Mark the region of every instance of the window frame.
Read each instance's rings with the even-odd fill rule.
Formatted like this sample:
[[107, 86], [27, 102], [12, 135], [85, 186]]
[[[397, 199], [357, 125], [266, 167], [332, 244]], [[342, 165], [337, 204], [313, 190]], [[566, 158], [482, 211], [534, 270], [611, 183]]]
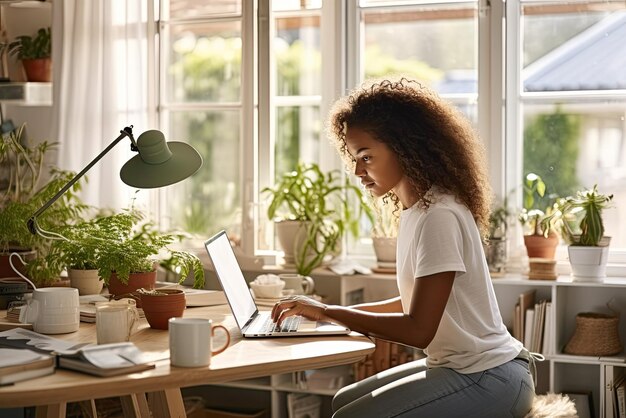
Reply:
[[[363, 24], [359, 18], [362, 9], [407, 7], [404, 1], [389, 6], [381, 3], [362, 7], [357, 0], [336, 1], [326, 0], [321, 3], [321, 43], [323, 84], [320, 97], [283, 97], [275, 101], [275, 72], [272, 46], [275, 23], [271, 0], [243, 0], [241, 13], [242, 43], [241, 98], [238, 104], [241, 109], [242, 204], [242, 251], [247, 256], [264, 257], [270, 261], [274, 251], [259, 250], [262, 231], [273, 226], [261, 209], [262, 196], [259, 191], [273, 183], [275, 118], [277, 105], [319, 101], [322, 125], [333, 102], [362, 80]], [[522, 58], [521, 1], [487, 0], [476, 0], [478, 11], [477, 21], [478, 39], [478, 91], [477, 96], [478, 132], [485, 145], [490, 181], [496, 199], [501, 201], [507, 196], [512, 202], [521, 202], [521, 181], [523, 136], [522, 105], [527, 100], [543, 100], [544, 93], [523, 93], [520, 62]], [[165, 46], [160, 37], [152, 57], [160, 62], [159, 73], [154, 75], [159, 92], [154, 99], [158, 120], [163, 128], [163, 115], [169, 110], [178, 108], [178, 104], [164, 105], [165, 80], [161, 76], [165, 70], [165, 58], [160, 50]], [[319, 160], [323, 170], [343, 169], [342, 162], [329, 142], [323, 136]], [[609, 275], [626, 275], [626, 251], [611, 249]], [[509, 257], [523, 258], [522, 230], [518, 228], [511, 228]], [[365, 242], [354, 247], [356, 256], [370, 255], [373, 259], [373, 251]], [[431, 5], [472, 1], [427, 1]], [[600, 92], [579, 94], [588, 97], [608, 94]], [[165, 202], [160, 201], [161, 215], [166, 212]], [[208, 16], [206, 20], [234, 17]], [[162, 30], [163, 21], [158, 21], [158, 30]], [[618, 92], [618, 97], [626, 97], [626, 92]], [[559, 254], [565, 254], [564, 248], [559, 248]], [[206, 108], [217, 105], [207, 103]], [[187, 19], [173, 20], [181, 23]]]

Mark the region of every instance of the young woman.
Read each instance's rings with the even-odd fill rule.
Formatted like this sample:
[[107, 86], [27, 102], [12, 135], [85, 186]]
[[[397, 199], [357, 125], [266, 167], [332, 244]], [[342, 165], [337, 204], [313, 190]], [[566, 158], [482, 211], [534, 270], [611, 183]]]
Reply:
[[533, 360], [521, 343], [511, 336], [502, 322], [481, 243], [481, 234], [487, 231], [490, 203], [490, 191], [483, 161], [483, 149], [467, 120], [453, 107], [418, 82], [403, 79], [396, 81], [388, 80], [367, 84], [336, 103], [330, 115], [329, 129], [339, 151], [366, 189], [375, 197], [391, 199], [401, 211], [397, 247], [397, 283], [400, 296], [390, 300], [347, 307], [326, 305], [301, 296], [283, 299], [273, 307], [273, 319], [280, 324], [287, 316], [300, 315], [315, 320], [332, 320], [365, 335], [423, 349], [427, 358], [398, 366], [341, 389], [333, 400], [334, 417], [476, 417], [485, 418], [522, 417], [530, 410], [534, 394], [534, 385], [530, 370]]

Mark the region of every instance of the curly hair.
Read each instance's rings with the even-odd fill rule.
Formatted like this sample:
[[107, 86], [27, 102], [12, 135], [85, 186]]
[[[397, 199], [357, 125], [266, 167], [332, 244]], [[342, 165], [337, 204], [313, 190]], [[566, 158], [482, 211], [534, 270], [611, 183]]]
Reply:
[[[397, 156], [402, 169], [418, 196], [418, 204], [425, 209], [432, 203], [427, 192], [434, 186], [454, 195], [458, 200], [469, 208], [482, 234], [486, 234], [488, 230], [491, 199], [491, 191], [486, 171], [483, 146], [466, 117], [452, 105], [443, 100], [434, 92], [416, 81], [403, 78], [397, 81], [385, 80], [368, 82], [337, 101], [332, 108], [327, 125], [330, 137], [348, 167], [353, 167], [354, 163], [347, 149], [346, 132], [348, 127], [362, 129], [389, 147]], [[398, 198], [390, 191], [385, 197], [391, 199], [398, 205]]]

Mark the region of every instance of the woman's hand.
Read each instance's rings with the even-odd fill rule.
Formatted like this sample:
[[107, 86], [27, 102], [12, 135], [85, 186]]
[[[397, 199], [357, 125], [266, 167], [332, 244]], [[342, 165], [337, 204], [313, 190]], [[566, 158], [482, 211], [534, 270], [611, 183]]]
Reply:
[[283, 299], [276, 303], [273, 308], [271, 313], [273, 321], [281, 325], [286, 317], [299, 315], [311, 320], [316, 321], [322, 321], [330, 319], [325, 314], [326, 305], [313, 299], [303, 296], [292, 296]]

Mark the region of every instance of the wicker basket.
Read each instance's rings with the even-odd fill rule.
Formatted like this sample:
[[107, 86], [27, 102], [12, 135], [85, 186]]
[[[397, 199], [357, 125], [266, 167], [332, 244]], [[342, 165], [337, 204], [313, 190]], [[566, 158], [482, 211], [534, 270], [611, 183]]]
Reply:
[[619, 323], [619, 317], [617, 316], [599, 313], [586, 312], [580, 313], [576, 316], [576, 326], [574, 334], [565, 347], [564, 352], [568, 354], [578, 355], [601, 356], [615, 355], [621, 352], [623, 347], [619, 337], [618, 327]]

